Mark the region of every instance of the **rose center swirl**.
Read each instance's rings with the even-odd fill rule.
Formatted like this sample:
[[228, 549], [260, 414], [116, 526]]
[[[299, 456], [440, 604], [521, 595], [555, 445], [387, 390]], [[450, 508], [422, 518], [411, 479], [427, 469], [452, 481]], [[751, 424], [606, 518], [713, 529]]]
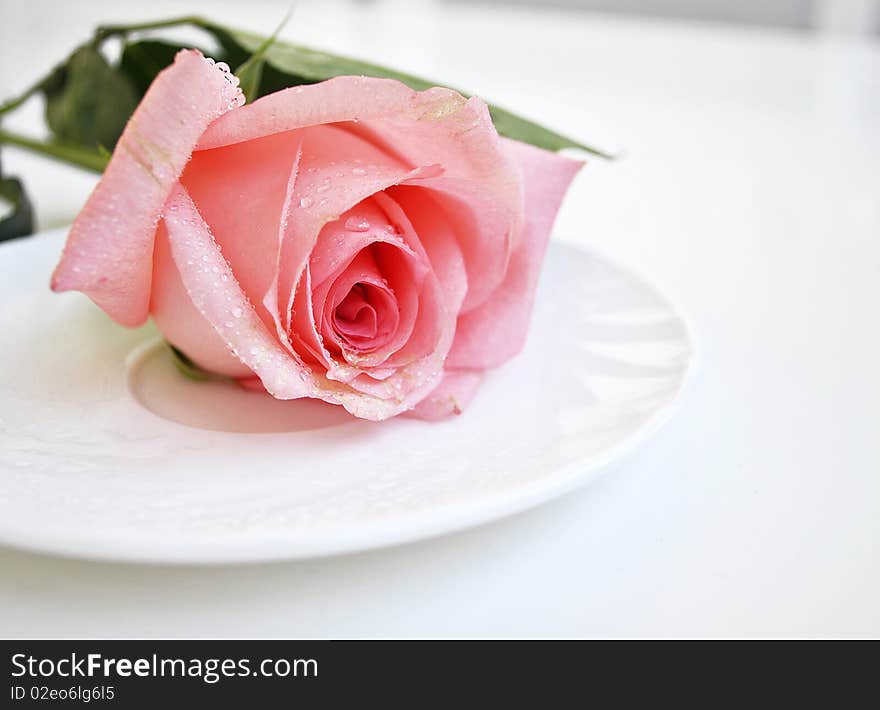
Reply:
[[333, 314], [332, 326], [342, 341], [354, 349], [360, 350], [373, 349], [383, 346], [396, 330], [398, 319], [398, 308], [393, 294], [387, 289], [369, 283], [357, 282], [336, 307]]

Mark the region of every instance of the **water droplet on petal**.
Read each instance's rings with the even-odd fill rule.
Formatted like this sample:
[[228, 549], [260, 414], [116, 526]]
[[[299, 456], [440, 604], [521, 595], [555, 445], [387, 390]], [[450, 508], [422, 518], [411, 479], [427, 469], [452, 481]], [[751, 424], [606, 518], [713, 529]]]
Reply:
[[351, 216], [347, 219], [344, 225], [345, 229], [350, 230], [348, 231], [363, 232], [368, 231], [370, 227], [370, 223], [365, 219]]
[[310, 197], [306, 196], [306, 197], [301, 198], [299, 203], [301, 208], [306, 208], [310, 207], [313, 203], [313, 201]]
[[352, 169], [352, 174], [359, 176], [361, 176], [366, 175], [367, 171], [364, 168], [360, 167], [356, 167]]
[[232, 310], [232, 315], [236, 318], [241, 318], [243, 314], [243, 310], [241, 308], [237, 307]]

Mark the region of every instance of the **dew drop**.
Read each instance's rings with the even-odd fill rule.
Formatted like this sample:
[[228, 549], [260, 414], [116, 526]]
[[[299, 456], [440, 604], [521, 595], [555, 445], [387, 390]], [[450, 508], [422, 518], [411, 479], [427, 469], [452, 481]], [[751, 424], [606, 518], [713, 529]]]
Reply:
[[364, 219], [351, 216], [347, 219], [344, 225], [345, 229], [356, 232], [363, 232], [368, 231], [370, 227], [370, 223]]
[[237, 307], [232, 310], [232, 315], [236, 318], [241, 318], [243, 314], [243, 310], [241, 308]]
[[359, 176], [361, 176], [366, 175], [367, 171], [362, 167], [356, 167], [352, 169], [352, 174]]
[[310, 207], [313, 203], [313, 200], [309, 197], [305, 197], [301, 198], [299, 204], [301, 208], [306, 208]]

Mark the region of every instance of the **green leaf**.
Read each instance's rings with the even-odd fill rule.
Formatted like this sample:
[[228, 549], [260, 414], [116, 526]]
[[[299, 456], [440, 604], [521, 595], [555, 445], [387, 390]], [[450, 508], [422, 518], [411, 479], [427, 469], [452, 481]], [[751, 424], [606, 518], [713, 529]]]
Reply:
[[11, 239], [31, 234], [34, 228], [33, 209], [30, 201], [20, 181], [13, 177], [3, 177], [0, 169], [0, 241]]
[[86, 45], [75, 51], [64, 66], [56, 70], [43, 89], [46, 96], [46, 120], [56, 139], [61, 142], [96, 150], [98, 145], [113, 147], [137, 104], [138, 97], [131, 81], [128, 77], [110, 66], [100, 52], [94, 46]]
[[125, 43], [121, 56], [118, 69], [129, 79], [139, 97], [143, 96], [152, 82], [160, 71], [172, 63], [176, 54], [186, 46], [153, 39], [145, 39], [138, 41]]
[[258, 97], [267, 51], [276, 41], [278, 35], [290, 19], [290, 10], [270, 37], [267, 37], [257, 48], [246, 61], [239, 66], [234, 72], [240, 81], [240, 87], [247, 101], [252, 101]]

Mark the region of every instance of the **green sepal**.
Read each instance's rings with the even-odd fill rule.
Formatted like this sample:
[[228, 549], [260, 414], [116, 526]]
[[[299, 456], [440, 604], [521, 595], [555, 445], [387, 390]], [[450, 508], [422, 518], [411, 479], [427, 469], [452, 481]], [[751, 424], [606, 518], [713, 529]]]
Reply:
[[205, 371], [197, 365], [183, 352], [169, 343], [165, 342], [171, 352], [174, 363], [179, 372], [189, 379], [197, 381], [214, 381], [227, 380], [228, 378]]
[[74, 52], [64, 65], [55, 70], [50, 81], [42, 88], [46, 99], [45, 117], [54, 138], [60, 142], [94, 150], [100, 145], [111, 148], [115, 145], [128, 119], [137, 105], [138, 97], [132, 82], [126, 74], [110, 66], [99, 50], [91, 45], [85, 45]]

